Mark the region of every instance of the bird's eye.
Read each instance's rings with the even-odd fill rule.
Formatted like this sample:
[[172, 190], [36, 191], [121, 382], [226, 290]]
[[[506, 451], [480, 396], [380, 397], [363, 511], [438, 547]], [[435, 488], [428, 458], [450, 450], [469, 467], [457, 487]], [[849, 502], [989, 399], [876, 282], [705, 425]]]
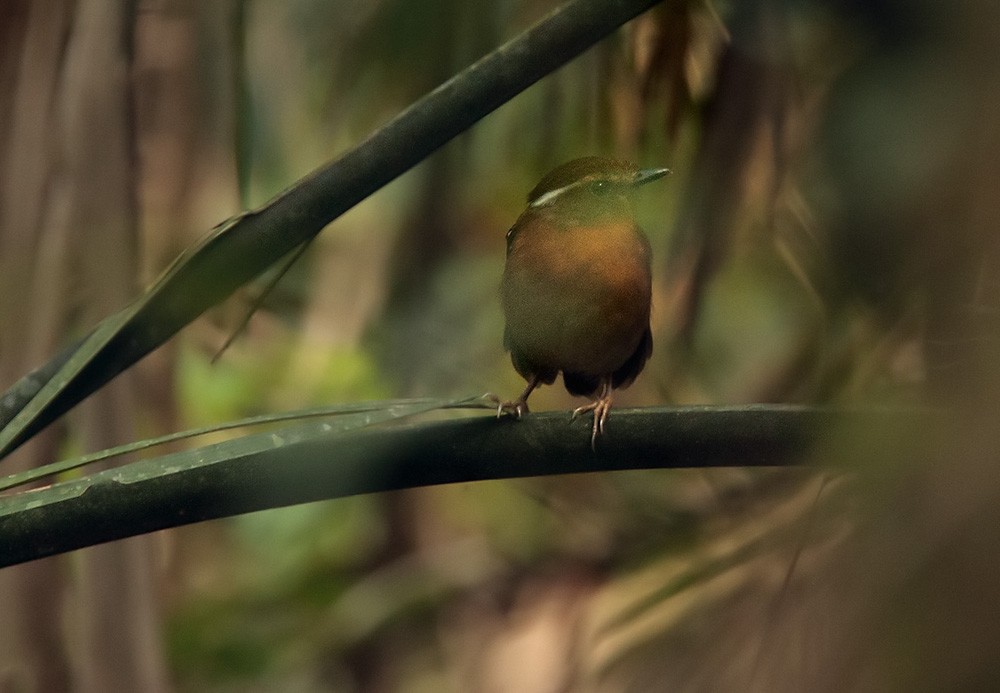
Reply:
[[602, 195], [609, 191], [611, 186], [609, 182], [604, 180], [596, 180], [598, 181], [593, 181], [590, 185], [591, 192], [597, 195]]

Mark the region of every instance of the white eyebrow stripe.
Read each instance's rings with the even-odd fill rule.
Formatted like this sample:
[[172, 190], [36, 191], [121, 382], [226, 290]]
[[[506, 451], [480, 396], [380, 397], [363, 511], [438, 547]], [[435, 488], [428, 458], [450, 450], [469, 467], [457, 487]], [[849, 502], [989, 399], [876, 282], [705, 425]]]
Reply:
[[551, 203], [554, 199], [568, 191], [590, 182], [589, 180], [581, 180], [570, 184], [547, 192], [541, 195], [530, 203], [528, 207], [539, 207]]

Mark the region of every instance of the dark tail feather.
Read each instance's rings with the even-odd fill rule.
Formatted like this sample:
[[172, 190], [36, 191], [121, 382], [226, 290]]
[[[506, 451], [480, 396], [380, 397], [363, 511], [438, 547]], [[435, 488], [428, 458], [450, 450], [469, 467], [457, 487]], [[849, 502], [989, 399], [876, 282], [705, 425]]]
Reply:
[[593, 376], [577, 373], [563, 372], [563, 378], [566, 389], [570, 394], [578, 396], [588, 396], [597, 391], [601, 379], [597, 376]]
[[614, 372], [612, 380], [613, 388], [621, 388], [628, 387], [635, 379], [643, 369], [652, 352], [653, 342], [650, 330], [648, 326], [632, 356], [619, 368]]

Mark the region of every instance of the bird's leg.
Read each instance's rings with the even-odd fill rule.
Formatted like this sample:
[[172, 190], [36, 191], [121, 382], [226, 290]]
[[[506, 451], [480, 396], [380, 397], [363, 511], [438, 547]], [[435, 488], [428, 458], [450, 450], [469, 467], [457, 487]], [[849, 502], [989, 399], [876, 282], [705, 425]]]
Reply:
[[528, 396], [541, 382], [539, 376], [532, 376], [528, 381], [527, 386], [517, 399], [513, 401], [503, 401], [498, 396], [491, 394], [486, 396], [497, 405], [497, 418], [501, 418], [505, 413], [512, 414], [518, 419], [524, 414], [529, 412], [527, 401]]
[[574, 410], [573, 415], [574, 421], [579, 415], [593, 411], [593, 423], [591, 441], [591, 448], [595, 449], [597, 436], [604, 433], [605, 426], [612, 404], [612, 378], [610, 375], [602, 378], [598, 397], [593, 401]]

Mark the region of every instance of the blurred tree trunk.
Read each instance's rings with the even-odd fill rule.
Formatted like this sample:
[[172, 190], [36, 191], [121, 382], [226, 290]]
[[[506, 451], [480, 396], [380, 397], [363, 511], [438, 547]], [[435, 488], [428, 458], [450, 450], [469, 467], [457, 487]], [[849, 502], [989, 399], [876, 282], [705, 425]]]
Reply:
[[[0, 23], [0, 105], [0, 272], [0, 382], [5, 388], [32, 367], [41, 364], [57, 344], [62, 323], [62, 281], [66, 264], [65, 241], [45, 222], [49, 176], [54, 162], [51, 133], [54, 127], [54, 105], [59, 74], [64, 61], [64, 41], [71, 22], [72, 2], [4, 3]], [[69, 655], [61, 621], [65, 578], [62, 559], [51, 559], [0, 572], [0, 602], [5, 604], [3, 626], [0, 630], [0, 690], [63, 692], [70, 689]], [[54, 426], [5, 461], [6, 473], [26, 469], [54, 459], [61, 442], [61, 429]]]
[[[0, 75], [5, 87], [0, 116], [0, 163], [3, 167], [0, 214], [0, 318], [0, 378], [5, 386], [53, 353], [70, 329], [85, 328], [126, 304], [136, 293], [136, 170], [130, 78], [133, 17], [126, 11], [130, 4], [82, 0], [78, 2], [9, 5]], [[40, 562], [0, 573], [0, 584], [7, 615], [0, 642], [4, 689], [24, 691], [167, 690], [166, 669], [160, 639], [151, 536], [98, 548], [69, 558], [80, 562], [72, 580], [64, 558]], [[85, 404], [70, 421], [86, 450], [100, 448], [135, 438], [134, 375], [127, 374]], [[8, 472], [56, 460], [66, 430], [65, 423], [48, 431], [6, 463]]]
[[[131, 76], [134, 18], [125, 12], [125, 4], [110, 4], [100, 0], [79, 0], [61, 90], [60, 134], [62, 175], [54, 184], [66, 193], [66, 208], [57, 221], [71, 231], [77, 254], [79, 284], [86, 290], [80, 316], [85, 325], [93, 324], [126, 305], [137, 292], [137, 244], [135, 140]], [[144, 536], [87, 550], [79, 555], [79, 583], [73, 593], [79, 638], [76, 689], [82, 691], [166, 691], [168, 686], [159, 626], [156, 574], [153, 568], [156, 536]], [[125, 373], [80, 406], [77, 419], [85, 450], [97, 450], [136, 439], [137, 403], [134, 372]]]

